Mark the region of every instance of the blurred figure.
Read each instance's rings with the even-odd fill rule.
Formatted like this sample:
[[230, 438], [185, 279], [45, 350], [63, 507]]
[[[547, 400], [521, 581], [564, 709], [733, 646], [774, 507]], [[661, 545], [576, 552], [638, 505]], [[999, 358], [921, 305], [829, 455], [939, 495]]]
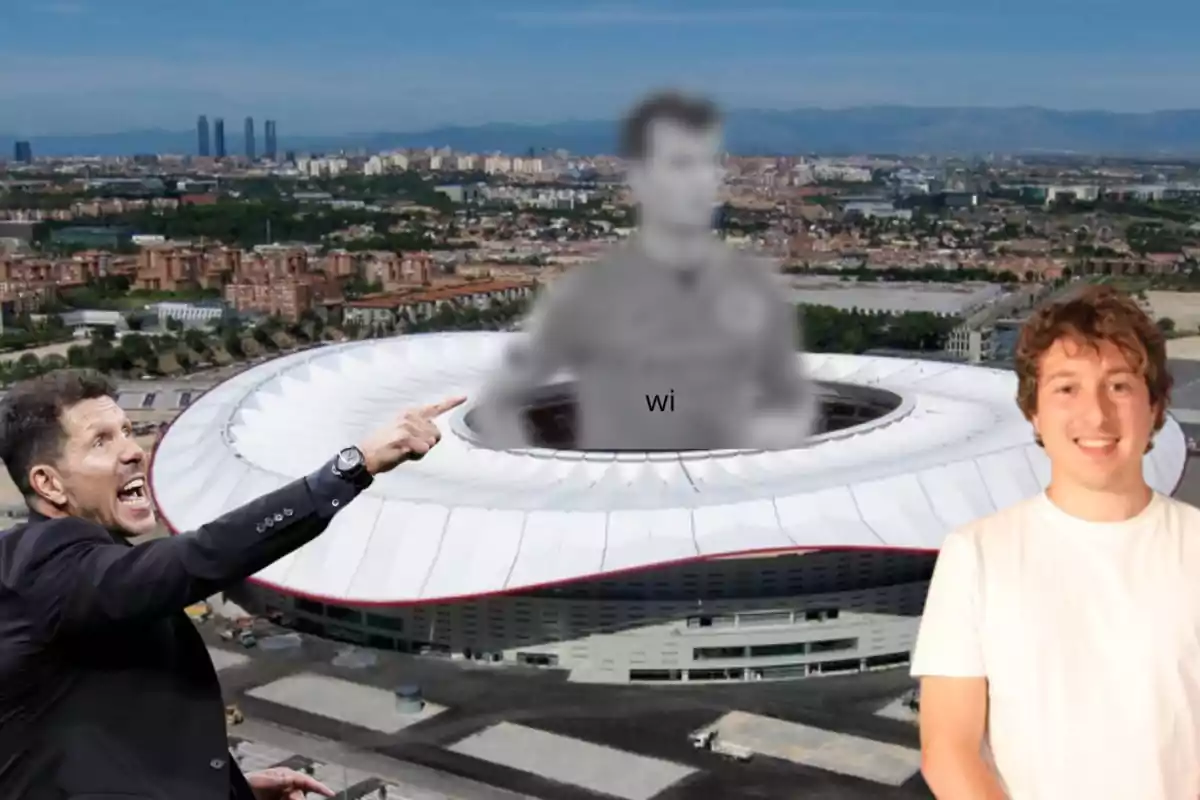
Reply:
[[482, 393], [477, 418], [490, 443], [506, 448], [530, 445], [521, 417], [535, 391], [563, 370], [574, 374], [577, 406], [576, 447], [585, 450], [680, 450], [742, 448], [790, 448], [802, 443], [813, 427], [818, 405], [803, 376], [800, 362], [797, 309], [781, 297], [770, 263], [731, 251], [715, 237], [713, 228], [722, 176], [720, 163], [721, 125], [717, 109], [706, 101], [667, 92], [648, 98], [631, 113], [624, 125], [622, 150], [629, 163], [628, 182], [640, 216], [637, 235], [599, 263], [571, 270], [546, 291], [529, 319], [527, 338], [509, 352], [505, 363]]
[[1143, 476], [1144, 457], [1164, 422], [1172, 385], [1162, 333], [1131, 299], [1108, 287], [1091, 287], [1076, 297], [1040, 309], [1024, 325], [1017, 350], [1018, 402], [1049, 459], [1051, 476], [1046, 492], [951, 533], [942, 546], [924, 610], [911, 672], [921, 679], [919, 706], [924, 777], [937, 798], [1168, 800], [1200, 797], [1200, 511], [1151, 489]]

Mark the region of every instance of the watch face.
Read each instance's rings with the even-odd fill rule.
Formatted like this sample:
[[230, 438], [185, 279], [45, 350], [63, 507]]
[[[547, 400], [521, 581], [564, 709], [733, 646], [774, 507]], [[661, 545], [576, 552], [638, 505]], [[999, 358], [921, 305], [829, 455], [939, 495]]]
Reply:
[[362, 462], [362, 454], [358, 449], [352, 447], [344, 450], [339, 453], [337, 460], [338, 469], [343, 472], [349, 472], [354, 470], [360, 466]]

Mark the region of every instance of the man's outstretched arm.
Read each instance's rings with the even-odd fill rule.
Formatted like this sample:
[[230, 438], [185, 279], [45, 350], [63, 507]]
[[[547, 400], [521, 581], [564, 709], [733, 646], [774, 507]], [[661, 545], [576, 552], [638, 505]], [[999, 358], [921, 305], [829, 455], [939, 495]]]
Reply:
[[195, 530], [133, 546], [115, 541], [105, 530], [88, 521], [69, 516], [29, 527], [15, 549], [14, 590], [27, 601], [29, 612], [47, 637], [74, 629], [153, 618], [178, 610], [230, 587], [312, 540], [326, 529], [336, 512], [354, 499], [361, 489], [332, 473], [332, 462], [311, 475], [289, 484], [228, 513]]
[[244, 505], [191, 532], [132, 546], [115, 540], [96, 524], [69, 516], [34, 525], [20, 532], [8, 573], [2, 577], [7, 587], [24, 600], [31, 620], [44, 639], [66, 632], [154, 618], [182, 609], [244, 579], [315, 538], [326, 529], [336, 513], [347, 506], [370, 482], [372, 475], [387, 471], [402, 461], [428, 452], [440, 437], [432, 417], [462, 402], [455, 400], [411, 412], [370, 437], [361, 447], [368, 471], [354, 481], [335, 472], [333, 460], [310, 475]]

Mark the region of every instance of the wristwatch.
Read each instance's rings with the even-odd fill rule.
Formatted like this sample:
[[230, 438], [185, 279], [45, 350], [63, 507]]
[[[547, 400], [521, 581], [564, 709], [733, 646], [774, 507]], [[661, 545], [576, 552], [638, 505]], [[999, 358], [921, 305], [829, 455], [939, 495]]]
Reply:
[[366, 468], [365, 456], [358, 447], [353, 446], [341, 450], [332, 463], [332, 471], [340, 478], [360, 488], [364, 488], [371, 483], [372, 477]]

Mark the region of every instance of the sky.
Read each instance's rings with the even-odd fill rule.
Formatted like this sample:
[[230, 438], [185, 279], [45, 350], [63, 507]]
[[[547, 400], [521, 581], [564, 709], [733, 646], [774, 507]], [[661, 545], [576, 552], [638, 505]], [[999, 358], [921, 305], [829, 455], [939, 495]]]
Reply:
[[236, 121], [247, 115], [277, 119], [282, 131], [311, 134], [423, 130], [443, 125], [614, 118], [650, 89], [671, 87], [706, 93], [727, 108], [845, 107], [866, 105], [1011, 106], [1138, 111], [1200, 107], [1200, 4], [1192, 0], [676, 0], [635, 0], [627, 3], [557, 0], [0, 0], [0, 133], [30, 136], [113, 132], [150, 128], [187, 131], [200, 113]]

